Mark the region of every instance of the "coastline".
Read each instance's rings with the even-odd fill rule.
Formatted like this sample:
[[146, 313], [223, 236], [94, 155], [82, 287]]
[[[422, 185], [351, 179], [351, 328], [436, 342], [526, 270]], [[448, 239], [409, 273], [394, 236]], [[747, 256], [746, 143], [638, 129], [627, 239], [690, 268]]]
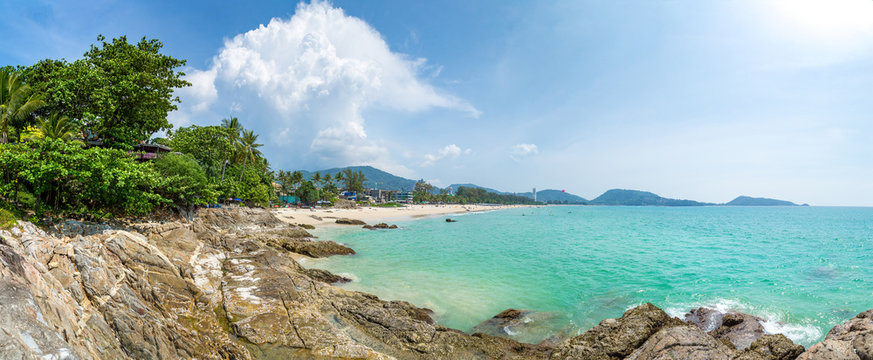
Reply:
[[[873, 331], [873, 310], [866, 311], [834, 327], [824, 340], [806, 349], [782, 335], [767, 334], [759, 317], [731, 311], [723, 314], [716, 309], [700, 308], [690, 310], [681, 320], [648, 302], [627, 310], [620, 318], [607, 318], [584, 332], [558, 335], [533, 345], [509, 338], [509, 328], [525, 326], [536, 313], [522, 309], [506, 309], [468, 333], [443, 326], [434, 319], [434, 311], [400, 300], [386, 300], [364, 292], [348, 290], [333, 284], [349, 280], [325, 270], [302, 268], [292, 254], [307, 254], [316, 258], [355, 254], [354, 250], [325, 238], [315, 242], [307, 231], [277, 218], [271, 210], [243, 208], [239, 209], [201, 209], [192, 221], [152, 221], [113, 228], [106, 225], [69, 220], [44, 230], [22, 220], [9, 229], [0, 229], [0, 311], [11, 315], [0, 318], [0, 328], [17, 330], [0, 337], [5, 352], [0, 358], [107, 358], [300, 359], [323, 358], [401, 359], [666, 359], [710, 359], [739, 360], [869, 358], [873, 353], [865, 341]], [[453, 209], [430, 209], [433, 215], [442, 215]]]
[[398, 220], [406, 220], [429, 217], [508, 209], [514, 208], [533, 207], [537, 205], [410, 205], [396, 208], [368, 207], [360, 207], [347, 209], [325, 208], [308, 209], [284, 208], [273, 209], [272, 211], [280, 220], [293, 225], [309, 225], [319, 227], [347, 227], [348, 225], [337, 224], [335, 220], [343, 218], [362, 221], [368, 223], [374, 223]]

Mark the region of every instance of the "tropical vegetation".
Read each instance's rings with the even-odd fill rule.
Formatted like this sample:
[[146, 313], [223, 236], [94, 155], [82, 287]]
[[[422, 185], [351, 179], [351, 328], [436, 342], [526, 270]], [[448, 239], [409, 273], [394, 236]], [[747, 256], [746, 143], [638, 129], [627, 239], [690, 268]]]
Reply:
[[[272, 186], [274, 175], [259, 148], [258, 134], [244, 128], [238, 118], [223, 119], [220, 126], [189, 126], [173, 130], [166, 116], [179, 102], [173, 90], [191, 85], [183, 80], [184, 73], [176, 70], [186, 62], [160, 53], [162, 45], [158, 40], [144, 38], [133, 45], [124, 36], [108, 41], [100, 36], [83, 58], [73, 61], [46, 59], [30, 66], [4, 66], [0, 71], [0, 209], [11, 209], [32, 216], [80, 214], [95, 217], [142, 214], [164, 207], [189, 213], [195, 207], [220, 203], [233, 199], [249, 205], [266, 205], [277, 196]], [[171, 147], [173, 152], [163, 154], [153, 161], [138, 161], [133, 151], [135, 145], [151, 142]], [[153, 138], [160, 132], [165, 132], [165, 137]]]

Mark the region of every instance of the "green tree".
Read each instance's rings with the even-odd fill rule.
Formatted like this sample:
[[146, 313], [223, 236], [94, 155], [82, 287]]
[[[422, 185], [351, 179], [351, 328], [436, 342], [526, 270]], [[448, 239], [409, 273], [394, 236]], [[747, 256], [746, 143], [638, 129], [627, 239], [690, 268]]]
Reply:
[[295, 171], [291, 173], [290, 178], [291, 182], [295, 188], [299, 187], [303, 181], [304, 179], [303, 175], [301, 171]]
[[229, 160], [233, 154], [234, 150], [234, 144], [230, 142], [229, 137], [230, 130], [226, 128], [218, 126], [201, 126], [193, 125], [168, 132], [168, 135], [171, 139], [169, 146], [175, 151], [190, 155], [202, 166], [209, 178], [220, 178], [225, 168], [225, 161]]
[[312, 181], [317, 187], [322, 181], [322, 177], [320, 173], [321, 172], [315, 172], [315, 173], [312, 177]]
[[0, 143], [9, 143], [8, 130], [13, 121], [22, 119], [28, 116], [38, 108], [44, 104], [41, 98], [32, 94], [30, 86], [22, 82], [17, 73], [12, 72], [6, 69], [0, 73]]
[[124, 36], [107, 42], [103, 36], [98, 36], [99, 46], [93, 44], [83, 59], [71, 63], [55, 60], [44, 60], [25, 71], [27, 81], [33, 85], [36, 93], [44, 94], [53, 112], [60, 112], [83, 125], [87, 132], [101, 138], [108, 145], [120, 148], [129, 148], [140, 141], [148, 140], [153, 133], [173, 127], [166, 119], [169, 112], [177, 109], [178, 98], [173, 93], [174, 89], [189, 86], [188, 82], [182, 79], [185, 74], [174, 69], [186, 65], [184, 61], [160, 53], [163, 44], [156, 39], [143, 38], [136, 44], [130, 44]]
[[156, 187], [156, 192], [174, 203], [178, 210], [189, 219], [194, 208], [198, 205], [211, 204], [217, 201], [218, 194], [214, 185], [210, 183], [204, 170], [192, 156], [184, 154], [169, 153], [163, 155], [154, 162], [154, 166], [163, 179], [160, 186]]
[[428, 183], [423, 180], [419, 180], [414, 186], [413, 191], [413, 196], [415, 200], [422, 201], [431, 201], [432, 196], [431, 192], [436, 188], [434, 186]]
[[320, 192], [315, 186], [312, 181], [305, 181], [296, 189], [295, 195], [299, 198], [302, 203], [306, 204], [310, 204], [314, 203], [319, 200], [320, 196]]
[[353, 171], [350, 169], [344, 169], [341, 174], [342, 174], [342, 180], [344, 183], [345, 190], [358, 192], [364, 190], [364, 182], [366, 182], [366, 178], [362, 171]]
[[6, 180], [0, 187], [0, 196], [8, 200], [17, 198], [20, 191], [33, 195], [35, 204], [21, 204], [21, 208], [30, 208], [40, 215], [46, 207], [58, 212], [70, 211], [77, 212], [97, 212], [105, 214], [141, 214], [149, 212], [156, 206], [167, 201], [153, 190], [160, 184], [161, 178], [150, 163], [137, 163], [126, 151], [96, 147], [84, 149], [78, 144], [57, 139], [43, 139], [21, 144], [0, 146], [0, 175]]

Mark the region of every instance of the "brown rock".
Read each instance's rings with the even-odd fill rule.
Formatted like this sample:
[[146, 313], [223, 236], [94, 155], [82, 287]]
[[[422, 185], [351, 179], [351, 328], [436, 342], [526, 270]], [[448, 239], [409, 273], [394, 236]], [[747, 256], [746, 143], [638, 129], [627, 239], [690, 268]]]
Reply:
[[630, 355], [627, 360], [681, 359], [686, 360], [729, 360], [734, 351], [721, 342], [714, 339], [695, 326], [691, 325], [682, 325], [663, 328], [652, 336], [639, 348]]
[[349, 225], [365, 225], [367, 224], [363, 221], [355, 219], [341, 218], [340, 219], [336, 219], [335, 222], [336, 224]]
[[551, 355], [551, 359], [623, 359], [647, 341], [650, 337], [661, 329], [668, 326], [676, 326], [683, 323], [670, 317], [660, 309], [648, 303], [626, 311], [620, 319], [607, 319], [585, 333], [579, 336], [566, 340], [557, 347]]
[[764, 329], [761, 323], [764, 319], [746, 314], [730, 312], [723, 316], [721, 326], [710, 332], [710, 334], [717, 339], [730, 342], [737, 349], [744, 349], [750, 346], [756, 340], [764, 335]]
[[734, 359], [737, 360], [795, 360], [804, 350], [803, 346], [794, 344], [791, 340], [781, 334], [775, 335], [764, 335], [751, 344], [747, 349], [737, 355]]
[[345, 283], [350, 282], [353, 280], [332, 273], [328, 271], [320, 269], [316, 269], [305, 269], [304, 271], [306, 275], [315, 280], [316, 280], [331, 284], [334, 283]]

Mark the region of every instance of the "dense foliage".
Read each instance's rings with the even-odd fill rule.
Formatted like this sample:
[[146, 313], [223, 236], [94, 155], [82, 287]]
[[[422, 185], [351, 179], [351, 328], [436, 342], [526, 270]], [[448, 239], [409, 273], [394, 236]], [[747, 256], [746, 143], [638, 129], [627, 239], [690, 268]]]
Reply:
[[185, 65], [185, 61], [161, 54], [162, 43], [155, 39], [142, 38], [137, 44], [130, 44], [124, 36], [107, 42], [101, 35], [98, 39], [100, 46], [93, 45], [83, 58], [70, 63], [63, 60], [46, 59], [24, 69], [21, 74], [24, 80], [46, 103], [41, 113], [60, 113], [77, 122], [85, 134], [100, 139], [109, 146], [128, 149], [140, 141], [148, 140], [152, 134], [172, 127], [166, 115], [177, 108], [178, 98], [173, 95], [174, 89], [191, 85], [183, 79], [184, 73], [174, 70]]
[[[248, 205], [266, 205], [277, 196], [272, 186], [273, 176], [268, 163], [259, 150], [258, 135], [244, 128], [237, 118], [225, 119], [220, 126], [192, 126], [172, 131], [166, 115], [175, 109], [179, 100], [173, 93], [175, 89], [191, 85], [182, 79], [184, 73], [175, 70], [186, 62], [160, 53], [162, 45], [158, 40], [143, 39], [134, 45], [122, 37], [107, 41], [101, 36], [81, 60], [71, 61], [47, 59], [30, 66], [0, 67], [0, 176], [0, 205], [41, 216], [47, 214], [85, 213], [100, 216], [149, 213], [157, 206], [170, 206], [189, 213], [195, 207], [239, 198]], [[167, 129], [167, 137], [154, 141], [175, 149], [172, 153], [163, 152], [154, 160], [139, 162], [132, 151], [135, 144], [148, 142], [152, 135]], [[15, 144], [5, 144], [8, 137]]]
[[57, 212], [97, 212], [105, 214], [141, 214], [152, 210], [154, 206], [165, 202], [164, 198], [154, 192], [155, 187], [162, 185], [162, 178], [150, 163], [137, 163], [126, 151], [103, 148], [93, 148], [83, 149], [79, 144], [56, 139], [43, 139], [20, 144], [8, 144], [0, 146], [0, 175], [3, 179], [0, 189], [0, 196], [7, 202], [17, 203], [26, 208], [33, 208], [38, 214], [47, 209]]
[[177, 206], [188, 208], [192, 206], [216, 203], [218, 196], [215, 184], [210, 183], [205, 171], [191, 155], [171, 153], [162, 156], [154, 162], [154, 166], [162, 178], [162, 186], [156, 189], [157, 193], [174, 202]]

